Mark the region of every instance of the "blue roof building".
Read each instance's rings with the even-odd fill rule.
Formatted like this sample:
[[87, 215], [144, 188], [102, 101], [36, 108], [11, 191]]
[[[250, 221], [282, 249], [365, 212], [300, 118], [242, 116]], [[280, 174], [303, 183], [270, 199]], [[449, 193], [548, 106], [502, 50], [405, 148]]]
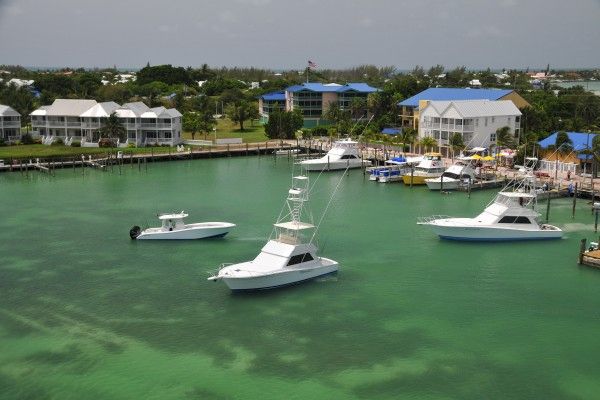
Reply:
[[359, 82], [343, 84], [331, 83], [326, 84], [310, 82], [299, 84], [287, 88], [285, 92], [286, 100], [286, 109], [291, 110], [300, 109], [303, 115], [305, 127], [311, 127], [330, 124], [323, 116], [332, 104], [336, 104], [343, 110], [348, 110], [356, 99], [361, 99], [364, 105], [362, 110], [354, 110], [353, 120], [368, 119], [366, 101], [368, 95], [380, 90], [365, 83]]
[[285, 109], [286, 101], [285, 91], [277, 91], [275, 92], [266, 93], [259, 97], [259, 106], [260, 122], [265, 124], [268, 120], [269, 113], [276, 109]]
[[[598, 135], [594, 133], [580, 132], [566, 132], [568, 136], [572, 143], [572, 147], [575, 152], [581, 152], [585, 150], [591, 149], [594, 137]], [[538, 143], [542, 149], [547, 149], [551, 146], [555, 145], [558, 132], [555, 132], [546, 138], [538, 142]], [[582, 160], [586, 159], [591, 158], [591, 155], [585, 154], [578, 154], [578, 158]]]
[[418, 130], [419, 111], [426, 106], [429, 101], [446, 101], [469, 100], [487, 100], [492, 101], [507, 100], [511, 100], [517, 108], [523, 108], [529, 106], [528, 102], [512, 89], [482, 89], [460, 88], [429, 88], [413, 96], [398, 103], [401, 108], [400, 116], [402, 121], [402, 126], [410, 126]]

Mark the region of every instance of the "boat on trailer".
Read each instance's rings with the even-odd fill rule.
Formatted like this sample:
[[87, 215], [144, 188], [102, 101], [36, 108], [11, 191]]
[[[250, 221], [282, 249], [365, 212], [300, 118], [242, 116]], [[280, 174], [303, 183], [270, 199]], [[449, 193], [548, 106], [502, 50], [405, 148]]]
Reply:
[[236, 264], [222, 264], [216, 273], [208, 278], [209, 281], [222, 281], [233, 291], [250, 291], [277, 288], [310, 280], [337, 272], [339, 267], [338, 262], [328, 258], [317, 256], [318, 249], [315, 243], [316, 227], [310, 220], [306, 207], [309, 197], [309, 177], [302, 175], [293, 177], [292, 188], [289, 189], [284, 210], [276, 222], [270, 239], [253, 260]]

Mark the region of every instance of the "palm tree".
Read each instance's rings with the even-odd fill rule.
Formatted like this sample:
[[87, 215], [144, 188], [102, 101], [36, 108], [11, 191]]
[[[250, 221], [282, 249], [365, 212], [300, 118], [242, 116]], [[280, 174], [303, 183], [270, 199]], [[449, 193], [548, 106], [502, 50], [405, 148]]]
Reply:
[[114, 111], [105, 121], [104, 125], [99, 129], [100, 137], [103, 138], [108, 138], [114, 140], [118, 139], [123, 142], [126, 138], [126, 129], [121, 123], [116, 113]]
[[510, 127], [506, 126], [503, 127], [496, 130], [496, 143], [498, 147], [506, 147], [510, 148], [514, 147], [514, 137], [511, 133], [510, 131]]
[[412, 152], [412, 145], [415, 141], [416, 137], [416, 132], [413, 128], [407, 127], [403, 127], [405, 128], [402, 128], [401, 132], [398, 136], [398, 138], [399, 142], [403, 144], [403, 151], [405, 146], [407, 143], [409, 146], [409, 152]]
[[420, 141], [420, 145], [424, 147], [428, 152], [432, 150], [434, 146], [438, 145], [437, 144], [437, 142], [433, 137], [429, 136], [424, 136]]
[[451, 137], [450, 136], [449, 144], [452, 150], [452, 160], [454, 159], [455, 155], [456, 152], [462, 150], [466, 147], [463, 140], [462, 134], [458, 132], [454, 132], [456, 133], [453, 133]]

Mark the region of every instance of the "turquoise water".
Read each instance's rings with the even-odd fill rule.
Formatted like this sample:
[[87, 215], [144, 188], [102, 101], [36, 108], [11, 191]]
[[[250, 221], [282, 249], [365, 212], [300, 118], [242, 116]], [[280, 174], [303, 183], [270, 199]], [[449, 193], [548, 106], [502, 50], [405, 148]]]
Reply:
[[[568, 199], [552, 201], [551, 221], [567, 230], [566, 239], [550, 242], [483, 244], [439, 241], [427, 228], [415, 225], [417, 216], [440, 214], [467, 216], [478, 213], [495, 193], [490, 191], [442, 195], [397, 184], [374, 184], [354, 170], [345, 179], [320, 232], [321, 254], [341, 262], [338, 276], [277, 291], [239, 295], [230, 293], [223, 284], [206, 281], [207, 273], [223, 262], [239, 262], [253, 258], [265, 242], [291, 180], [290, 166], [285, 159], [249, 157], [150, 164], [147, 172], [127, 167], [112, 172], [57, 170], [55, 178], [33, 173], [28, 179], [18, 173], [0, 175], [0, 381], [0, 399], [394, 399], [403, 398], [426, 399], [593, 399], [600, 393], [600, 295], [600, 271], [576, 265], [579, 239], [595, 237], [588, 203], [579, 200], [575, 219], [571, 219], [571, 203]], [[156, 212], [189, 211], [190, 221], [223, 220], [239, 224], [225, 239], [187, 242], [135, 242], [127, 237], [130, 226], [152, 223]], [[317, 218], [341, 174], [328, 172], [318, 179], [312, 207]]]
[[570, 88], [576, 86], [581, 86], [585, 89], [593, 92], [600, 93], [600, 81], [578, 81], [574, 82], [558, 82], [555, 84], [561, 87], [568, 88]]

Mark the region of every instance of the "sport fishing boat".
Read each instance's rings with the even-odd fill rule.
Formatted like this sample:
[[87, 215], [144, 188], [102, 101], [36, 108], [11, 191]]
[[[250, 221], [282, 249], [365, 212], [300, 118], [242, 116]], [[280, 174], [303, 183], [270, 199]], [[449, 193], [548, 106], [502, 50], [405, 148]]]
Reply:
[[[455, 218], [444, 216], [426, 217], [417, 223], [421, 225], [429, 225], [440, 238], [446, 239], [468, 241], [510, 241], [556, 239], [562, 238], [563, 232], [560, 228], [549, 224], [540, 224], [538, 221], [540, 214], [534, 210], [538, 194], [535, 189], [535, 178], [531, 169], [526, 176], [518, 181], [513, 181], [497, 194], [491, 203], [486, 207], [482, 213], [473, 218]], [[508, 191], [511, 186], [514, 191]]]
[[456, 159], [454, 163], [442, 173], [441, 177], [435, 178], [429, 178], [424, 180], [430, 190], [455, 190], [463, 183], [470, 181], [474, 181], [475, 177], [475, 170], [473, 164], [475, 160], [471, 157], [461, 157]]
[[206, 222], [187, 224], [182, 221], [189, 215], [182, 211], [181, 213], [161, 214], [157, 217], [161, 222], [161, 227], [149, 228], [143, 230], [138, 226], [131, 227], [130, 234], [131, 239], [141, 240], [160, 239], [197, 239], [223, 237], [236, 225], [232, 223], [224, 222]]
[[294, 284], [310, 280], [337, 272], [339, 265], [336, 261], [317, 255], [318, 249], [315, 244], [316, 228], [311, 222], [304, 222], [310, 220], [305, 206], [309, 199], [309, 179], [306, 175], [292, 177], [292, 187], [289, 191], [284, 208], [276, 222], [270, 239], [261, 250], [254, 260], [231, 265], [223, 264], [216, 273], [207, 279], [211, 281], [222, 281], [233, 291], [250, 291], [275, 288]]
[[371, 162], [367, 160], [362, 160], [358, 147], [358, 142], [348, 139], [336, 141], [327, 154], [320, 158], [304, 160], [298, 163], [307, 171], [317, 171], [344, 170], [350, 168], [360, 168], [364, 166], [370, 166]]
[[422, 161], [414, 168], [414, 170], [403, 175], [402, 179], [405, 185], [410, 185], [412, 180], [412, 185], [425, 185], [425, 179], [432, 178], [437, 178], [441, 176], [445, 169], [441, 154], [439, 153], [426, 153], [423, 157]]

